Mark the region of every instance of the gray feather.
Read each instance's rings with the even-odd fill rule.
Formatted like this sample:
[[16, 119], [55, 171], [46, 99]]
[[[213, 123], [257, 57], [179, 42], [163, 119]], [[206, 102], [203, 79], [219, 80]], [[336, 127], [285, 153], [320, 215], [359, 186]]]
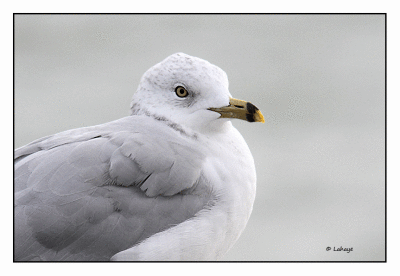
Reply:
[[[202, 196], [186, 194], [185, 190], [194, 189], [200, 180], [200, 164], [204, 159], [199, 148], [195, 147], [189, 136], [177, 135], [181, 141], [176, 141], [176, 130], [149, 117], [131, 116], [106, 124], [87, 128], [71, 130], [40, 139], [15, 151], [15, 260], [66, 260], [108, 260], [111, 256], [136, 244], [153, 234], [193, 217], [209, 200], [207, 194]], [[163, 141], [156, 141], [152, 135], [153, 131], [162, 132]], [[185, 160], [188, 151], [196, 156], [198, 161]], [[176, 147], [177, 142], [187, 146]], [[152, 120], [151, 124], [145, 120]]]

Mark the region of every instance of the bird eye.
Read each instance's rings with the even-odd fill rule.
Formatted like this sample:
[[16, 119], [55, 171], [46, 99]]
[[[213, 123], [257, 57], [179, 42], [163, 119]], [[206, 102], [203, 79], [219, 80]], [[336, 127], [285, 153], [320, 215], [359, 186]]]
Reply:
[[187, 97], [189, 93], [188, 92], [185, 88], [181, 86], [177, 86], [175, 89], [176, 94], [177, 96], [182, 98], [183, 97]]

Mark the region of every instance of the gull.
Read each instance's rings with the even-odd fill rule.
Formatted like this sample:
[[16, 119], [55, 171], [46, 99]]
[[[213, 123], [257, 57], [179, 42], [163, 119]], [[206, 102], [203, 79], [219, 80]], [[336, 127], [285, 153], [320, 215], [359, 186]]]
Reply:
[[131, 115], [105, 124], [69, 130], [42, 138], [15, 150], [14, 159], [14, 261], [209, 261], [221, 259], [237, 240], [245, 228], [252, 211], [256, 190], [256, 175], [253, 157], [244, 139], [230, 121], [235, 118], [251, 122], [265, 122], [262, 113], [252, 103], [232, 98], [228, 88], [228, 78], [223, 70], [207, 61], [181, 53], [175, 53], [146, 71], [131, 102]]

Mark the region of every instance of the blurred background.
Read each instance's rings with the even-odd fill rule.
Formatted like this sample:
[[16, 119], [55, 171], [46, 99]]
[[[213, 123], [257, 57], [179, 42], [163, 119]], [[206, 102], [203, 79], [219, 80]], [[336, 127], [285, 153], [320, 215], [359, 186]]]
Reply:
[[[114, 15], [32, 15], [14, 15], [14, 59], [15, 149], [38, 138], [65, 130], [104, 123], [129, 115], [129, 104], [143, 73], [149, 68], [173, 53], [182, 52], [205, 59], [221, 68], [228, 74], [231, 94], [236, 98], [250, 101], [262, 111], [266, 120], [265, 124], [251, 124], [237, 120], [233, 122], [245, 138], [253, 154], [257, 171], [257, 194], [253, 212], [247, 227], [238, 241], [223, 260], [230, 261], [385, 261], [385, 15]], [[341, 247], [354, 249], [349, 253], [333, 250]]]

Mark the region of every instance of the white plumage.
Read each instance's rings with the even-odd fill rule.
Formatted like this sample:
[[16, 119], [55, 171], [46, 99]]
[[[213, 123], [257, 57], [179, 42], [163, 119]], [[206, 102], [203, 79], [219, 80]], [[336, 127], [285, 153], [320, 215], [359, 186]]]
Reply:
[[263, 121], [261, 113], [251, 104], [232, 99], [228, 89], [227, 75], [219, 68], [201, 59], [178, 53], [171, 56], [148, 70], [143, 77], [131, 103], [132, 115], [106, 124], [66, 131], [37, 140], [15, 151], [15, 237], [14, 260], [19, 261], [41, 260], [48, 261], [120, 261], [217, 260], [229, 250], [244, 229], [251, 213], [255, 196], [256, 180], [254, 161], [245, 141], [229, 120], [234, 117], [250, 121]]

